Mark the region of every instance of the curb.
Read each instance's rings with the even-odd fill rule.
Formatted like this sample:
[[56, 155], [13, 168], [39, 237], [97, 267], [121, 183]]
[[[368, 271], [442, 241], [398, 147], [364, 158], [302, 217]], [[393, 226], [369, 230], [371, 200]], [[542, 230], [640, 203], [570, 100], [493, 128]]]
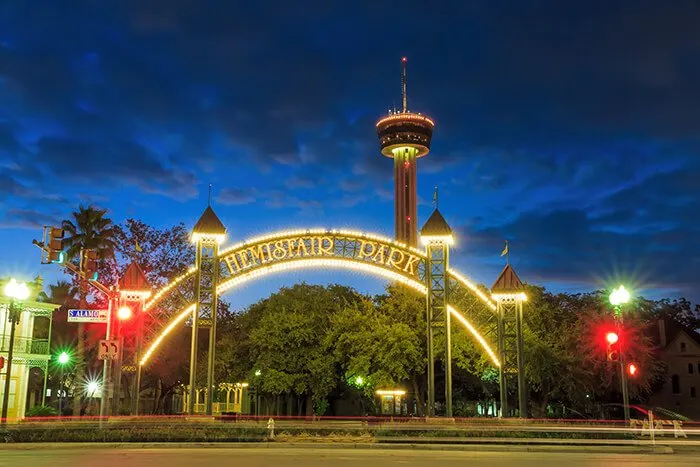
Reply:
[[197, 448], [236, 449], [356, 449], [447, 451], [478, 451], [501, 452], [570, 452], [574, 453], [667, 454], [674, 454], [674, 449], [668, 446], [651, 446], [589, 445], [585, 446], [577, 445], [542, 445], [498, 444], [451, 444], [399, 443], [332, 443], [314, 442], [308, 443], [286, 442], [272, 443], [268, 442], [232, 443], [225, 442], [197, 443], [188, 442], [184, 443], [136, 443], [10, 443], [2, 445], [2, 451], [50, 450], [54, 449], [60, 450], [93, 448], [100, 449], [193, 449]]

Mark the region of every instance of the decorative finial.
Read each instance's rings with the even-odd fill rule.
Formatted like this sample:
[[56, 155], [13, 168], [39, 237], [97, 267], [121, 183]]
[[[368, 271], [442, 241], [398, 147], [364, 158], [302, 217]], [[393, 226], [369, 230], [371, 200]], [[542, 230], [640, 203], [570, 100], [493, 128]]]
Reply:
[[406, 72], [407, 58], [403, 56], [402, 61], [402, 91], [403, 109], [403, 113], [407, 112], [407, 101], [406, 78]]
[[439, 206], [438, 200], [439, 202], [438, 195], [438, 186], [436, 185], [434, 189], [434, 193], [433, 202], [435, 206], [436, 210], [437, 208], [438, 210]]
[[208, 206], [211, 206], [211, 197], [212, 185], [210, 182], [209, 186], [208, 199]]

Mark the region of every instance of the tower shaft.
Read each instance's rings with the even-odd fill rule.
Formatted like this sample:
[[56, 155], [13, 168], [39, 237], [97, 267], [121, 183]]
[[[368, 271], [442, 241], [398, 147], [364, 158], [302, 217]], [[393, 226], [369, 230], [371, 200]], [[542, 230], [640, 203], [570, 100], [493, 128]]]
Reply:
[[407, 244], [414, 247], [417, 247], [417, 163], [417, 149], [410, 147], [400, 147], [393, 150], [394, 160], [394, 178], [395, 184], [394, 188], [395, 210], [395, 236], [396, 240]]

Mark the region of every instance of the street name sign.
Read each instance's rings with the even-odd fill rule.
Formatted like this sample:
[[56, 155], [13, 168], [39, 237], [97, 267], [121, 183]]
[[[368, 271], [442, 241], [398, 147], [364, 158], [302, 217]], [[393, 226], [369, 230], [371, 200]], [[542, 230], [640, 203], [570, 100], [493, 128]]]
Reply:
[[99, 323], [107, 323], [108, 309], [69, 309], [67, 322], [76, 322]]

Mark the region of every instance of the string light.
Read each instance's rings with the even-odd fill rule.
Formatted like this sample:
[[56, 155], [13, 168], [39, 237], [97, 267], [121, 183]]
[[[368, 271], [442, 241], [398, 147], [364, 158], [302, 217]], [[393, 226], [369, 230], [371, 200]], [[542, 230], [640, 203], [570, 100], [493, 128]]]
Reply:
[[433, 120], [425, 116], [417, 114], [411, 113], [399, 113], [387, 116], [386, 116], [379, 120], [376, 124], [377, 128], [381, 126], [399, 121], [413, 120], [417, 122], [426, 123], [433, 128], [435, 124]]
[[527, 295], [523, 292], [518, 293], [496, 293], [492, 294], [492, 299], [499, 301], [499, 300], [504, 301], [527, 301]]
[[402, 396], [406, 394], [406, 391], [402, 390], [378, 390], [377, 389], [376, 394], [382, 396], [388, 396], [386, 397], [393, 396]]
[[431, 243], [439, 244], [444, 243], [450, 245], [454, 245], [454, 237], [451, 235], [437, 236], [425, 235], [421, 235], [421, 243], [426, 246]]
[[[372, 263], [361, 262], [346, 258], [300, 258], [292, 261], [264, 266], [254, 269], [231, 278], [217, 286], [217, 293], [221, 294], [227, 290], [250, 281], [273, 273], [319, 267], [351, 269], [356, 271], [379, 275], [393, 281], [399, 282], [410, 287], [427, 296], [427, 289], [425, 285], [417, 280], [383, 268]], [[194, 310], [195, 305], [191, 303], [189, 307], [175, 317], [149, 347], [140, 363], [143, 366], [169, 333]], [[497, 367], [501, 366], [500, 362], [487, 342], [465, 317], [452, 307], [448, 305], [448, 311], [456, 317], [474, 337], [484, 349]], [[454, 278], [476, 292], [476, 288], [464, 278], [450, 272]], [[479, 292], [478, 294], [487, 304], [491, 304], [487, 297]]]
[[143, 366], [148, 360], [152, 354], [158, 347], [168, 334], [179, 324], [184, 321], [187, 316], [192, 314], [195, 308], [193, 303], [178, 315], [166, 326], [161, 333], [154, 341], [144, 354], [140, 362], [140, 365]]
[[452, 269], [448, 269], [448, 274], [456, 280], [471, 290], [488, 306], [494, 311], [498, 310], [497, 309], [496, 304], [491, 301], [489, 297], [485, 294], [471, 281], [459, 273]]

